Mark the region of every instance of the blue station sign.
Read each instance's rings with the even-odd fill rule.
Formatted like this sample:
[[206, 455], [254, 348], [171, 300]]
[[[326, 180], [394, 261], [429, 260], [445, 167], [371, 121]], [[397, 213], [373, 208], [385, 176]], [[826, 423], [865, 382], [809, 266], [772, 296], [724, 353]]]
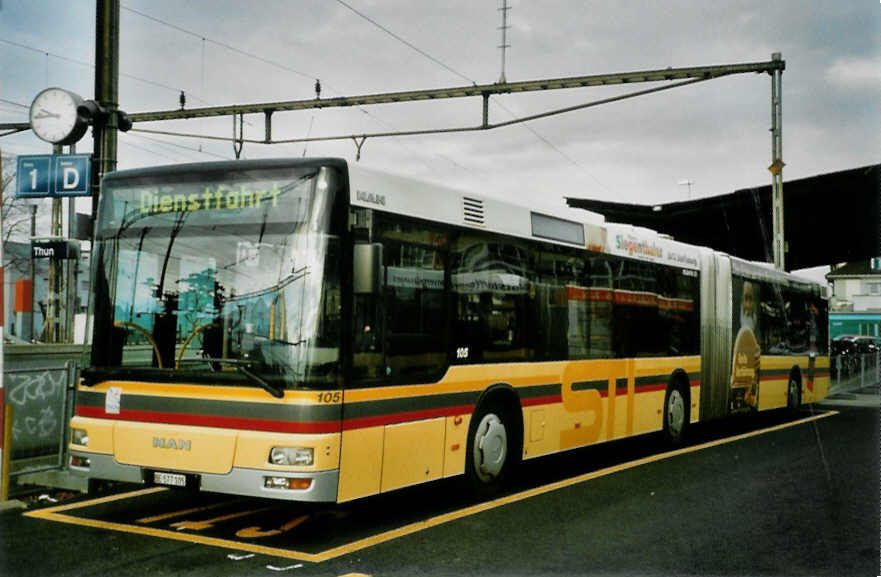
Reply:
[[89, 196], [91, 179], [91, 154], [73, 154], [71, 155], [35, 155], [19, 156], [17, 164], [17, 179], [16, 196], [22, 198], [65, 197], [74, 196]]

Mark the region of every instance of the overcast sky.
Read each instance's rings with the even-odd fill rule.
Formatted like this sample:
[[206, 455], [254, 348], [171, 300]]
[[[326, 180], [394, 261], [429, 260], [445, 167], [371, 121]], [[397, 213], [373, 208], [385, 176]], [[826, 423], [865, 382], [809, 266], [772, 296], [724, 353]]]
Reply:
[[[344, 0], [234, 1], [124, 0], [121, 14], [120, 107], [130, 113], [177, 108], [180, 89], [187, 94], [187, 107], [312, 98], [315, 78], [321, 78], [323, 97], [492, 83], [500, 80], [500, 0]], [[538, 1], [510, 0], [506, 79], [513, 81], [676, 67], [767, 61], [779, 51], [787, 63], [783, 79], [784, 180], [877, 163], [881, 160], [881, 5], [876, 0], [802, 1]], [[751, 74], [735, 76], [487, 132], [367, 140], [362, 151], [361, 164], [504, 197], [558, 205], [567, 196], [650, 204], [686, 199], [690, 180], [692, 197], [704, 197], [770, 183], [770, 76]], [[0, 122], [27, 121], [27, 106], [42, 88], [58, 85], [91, 99], [94, 89], [95, 2], [83, 0], [0, 0]], [[275, 139], [473, 125], [480, 123], [481, 99], [280, 113], [272, 117]], [[234, 157], [232, 144], [129, 132], [119, 136], [119, 168]], [[607, 87], [495, 97], [490, 108], [491, 122], [594, 100], [622, 92], [621, 88]], [[232, 120], [224, 118], [135, 125], [142, 128], [231, 136]], [[49, 153], [49, 146], [28, 133], [0, 139], [5, 154]], [[266, 146], [245, 143], [243, 157], [303, 156], [304, 144]], [[353, 142], [309, 143], [306, 154], [340, 156], [355, 162]], [[246, 117], [245, 137], [263, 138], [263, 115]], [[78, 153], [92, 150], [89, 135], [78, 145]]]

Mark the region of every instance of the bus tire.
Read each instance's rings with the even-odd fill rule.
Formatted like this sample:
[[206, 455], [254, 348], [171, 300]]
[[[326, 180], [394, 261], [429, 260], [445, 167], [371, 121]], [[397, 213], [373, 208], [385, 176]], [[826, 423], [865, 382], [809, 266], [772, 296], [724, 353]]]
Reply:
[[801, 403], [802, 394], [800, 380], [796, 374], [791, 374], [787, 386], [787, 396], [786, 417], [790, 419], [794, 418], [797, 414]]
[[674, 377], [668, 385], [664, 401], [663, 418], [663, 431], [666, 442], [672, 446], [678, 446], [682, 444], [690, 419], [690, 402], [688, 388], [678, 379]]
[[473, 415], [469, 427], [465, 469], [466, 477], [471, 487], [479, 494], [492, 494], [502, 486], [520, 460], [521, 433], [522, 427], [518, 427], [519, 421], [512, 406], [497, 399], [488, 399], [480, 405]]

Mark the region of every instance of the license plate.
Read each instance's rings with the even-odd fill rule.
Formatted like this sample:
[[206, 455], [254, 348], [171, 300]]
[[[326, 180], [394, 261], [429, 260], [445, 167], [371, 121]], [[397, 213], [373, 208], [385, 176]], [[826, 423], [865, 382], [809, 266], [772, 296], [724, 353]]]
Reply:
[[154, 472], [154, 483], [158, 485], [162, 485], [180, 487], [186, 487], [186, 476], [182, 474], [169, 473], [156, 471], [158, 472]]

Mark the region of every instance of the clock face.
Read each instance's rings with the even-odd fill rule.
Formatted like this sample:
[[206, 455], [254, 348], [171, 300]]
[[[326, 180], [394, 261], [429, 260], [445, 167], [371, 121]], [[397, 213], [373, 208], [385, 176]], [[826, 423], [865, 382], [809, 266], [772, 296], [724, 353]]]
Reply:
[[[30, 123], [35, 134], [43, 140], [54, 144], [67, 143], [69, 139], [79, 131], [80, 125], [77, 112], [77, 107], [83, 100], [77, 95], [61, 88], [47, 88], [36, 96], [30, 108]], [[74, 141], [83, 135], [79, 134]]]

